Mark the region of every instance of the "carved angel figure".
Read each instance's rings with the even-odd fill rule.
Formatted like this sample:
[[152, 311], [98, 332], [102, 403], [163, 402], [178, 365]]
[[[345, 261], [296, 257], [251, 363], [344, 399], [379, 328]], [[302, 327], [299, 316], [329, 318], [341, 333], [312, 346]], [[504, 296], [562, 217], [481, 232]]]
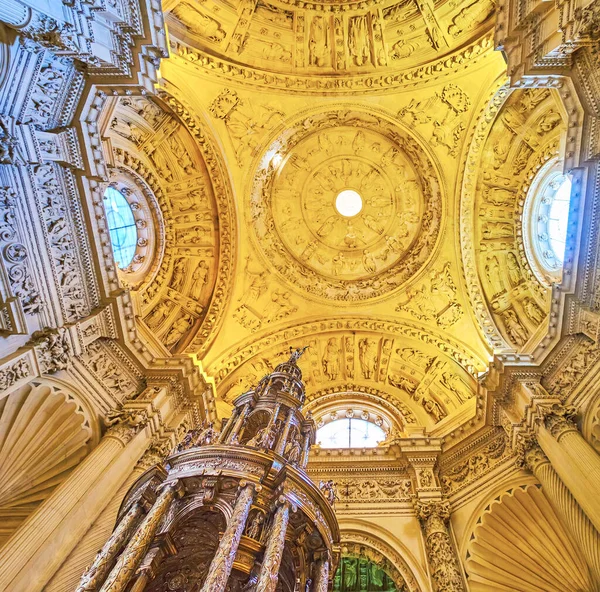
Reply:
[[327, 481], [320, 481], [319, 485], [319, 489], [323, 492], [325, 496], [328, 500], [331, 505], [334, 506], [336, 500], [339, 500], [335, 484], [333, 480], [329, 480]]

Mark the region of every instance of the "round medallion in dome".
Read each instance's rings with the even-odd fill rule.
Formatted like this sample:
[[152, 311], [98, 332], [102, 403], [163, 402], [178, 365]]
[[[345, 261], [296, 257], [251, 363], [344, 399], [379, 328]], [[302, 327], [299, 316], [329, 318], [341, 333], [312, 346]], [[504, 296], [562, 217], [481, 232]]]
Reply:
[[251, 201], [252, 220], [259, 244], [269, 262], [291, 282], [316, 295], [339, 300], [356, 300], [379, 296], [400, 286], [422, 266], [433, 249], [440, 226], [441, 204], [438, 176], [430, 160], [418, 143], [408, 134], [389, 121], [377, 115], [352, 110], [314, 115], [286, 128], [285, 141], [277, 140], [264, 155], [254, 182]]

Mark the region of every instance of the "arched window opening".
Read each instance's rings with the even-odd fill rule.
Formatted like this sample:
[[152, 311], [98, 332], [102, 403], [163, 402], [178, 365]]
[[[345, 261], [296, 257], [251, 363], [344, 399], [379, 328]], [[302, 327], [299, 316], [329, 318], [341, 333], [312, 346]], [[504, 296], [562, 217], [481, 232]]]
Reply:
[[568, 234], [568, 225], [572, 186], [571, 179], [563, 173], [559, 163], [553, 162], [542, 168], [534, 180], [527, 196], [523, 213], [524, 224], [523, 229], [524, 242], [528, 259], [539, 280], [543, 283], [548, 284], [561, 281]]
[[371, 422], [362, 418], [346, 417], [347, 418], [337, 419], [325, 424], [317, 430], [317, 434], [316, 439], [318, 444], [325, 448], [363, 448], [376, 447], [379, 442], [385, 440], [386, 434], [382, 428]]
[[364, 557], [342, 556], [339, 566], [334, 577], [334, 581], [333, 592], [397, 592], [397, 588], [393, 580], [384, 570], [381, 566]]
[[107, 187], [104, 197], [106, 213], [108, 224], [108, 228], [111, 240], [114, 258], [120, 269], [126, 269], [132, 262], [136, 252], [138, 237], [137, 229], [135, 219], [131, 207], [126, 198], [120, 191], [112, 187]]

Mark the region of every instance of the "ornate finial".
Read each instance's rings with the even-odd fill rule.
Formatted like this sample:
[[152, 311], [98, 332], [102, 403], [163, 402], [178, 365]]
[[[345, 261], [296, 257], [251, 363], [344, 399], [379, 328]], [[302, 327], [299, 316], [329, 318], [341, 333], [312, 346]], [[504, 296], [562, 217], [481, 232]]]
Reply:
[[288, 362], [291, 363], [297, 363], [298, 360], [303, 354], [309, 346], [305, 346], [302, 348], [297, 348], [295, 351], [290, 345], [290, 357]]

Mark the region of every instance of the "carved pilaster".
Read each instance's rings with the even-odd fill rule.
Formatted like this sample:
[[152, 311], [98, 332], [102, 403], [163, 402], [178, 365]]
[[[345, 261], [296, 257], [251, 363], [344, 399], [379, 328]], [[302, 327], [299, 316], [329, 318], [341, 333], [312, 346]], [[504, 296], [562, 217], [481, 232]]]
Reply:
[[162, 518], [167, 512], [176, 496], [180, 486], [177, 482], [166, 485], [145, 518], [130, 540], [127, 546], [121, 554], [117, 562], [101, 588], [100, 592], [123, 592], [126, 588], [149, 548], [153, 540]]
[[437, 592], [464, 592], [464, 585], [458, 562], [449, 532], [448, 526], [450, 515], [450, 506], [448, 501], [419, 501], [416, 506], [417, 516], [420, 522], [425, 539], [428, 558], [432, 576]]
[[76, 592], [89, 592], [96, 591], [98, 587], [102, 582], [107, 574], [110, 566], [116, 555], [133, 530], [136, 526], [143, 512], [143, 508], [142, 503], [138, 501], [131, 506], [101, 550], [98, 553], [92, 564], [82, 577]]
[[289, 518], [289, 513], [290, 509], [288, 501], [280, 498], [279, 503], [280, 504], [275, 513], [272, 525], [270, 531], [256, 589], [262, 592], [274, 592], [276, 588], [283, 551], [285, 543], [285, 539]]
[[244, 531], [255, 493], [255, 484], [244, 484], [237, 498], [233, 513], [229, 521], [216, 553], [211, 563], [209, 571], [202, 588], [202, 592], [222, 592], [226, 589], [227, 583], [241, 538]]

